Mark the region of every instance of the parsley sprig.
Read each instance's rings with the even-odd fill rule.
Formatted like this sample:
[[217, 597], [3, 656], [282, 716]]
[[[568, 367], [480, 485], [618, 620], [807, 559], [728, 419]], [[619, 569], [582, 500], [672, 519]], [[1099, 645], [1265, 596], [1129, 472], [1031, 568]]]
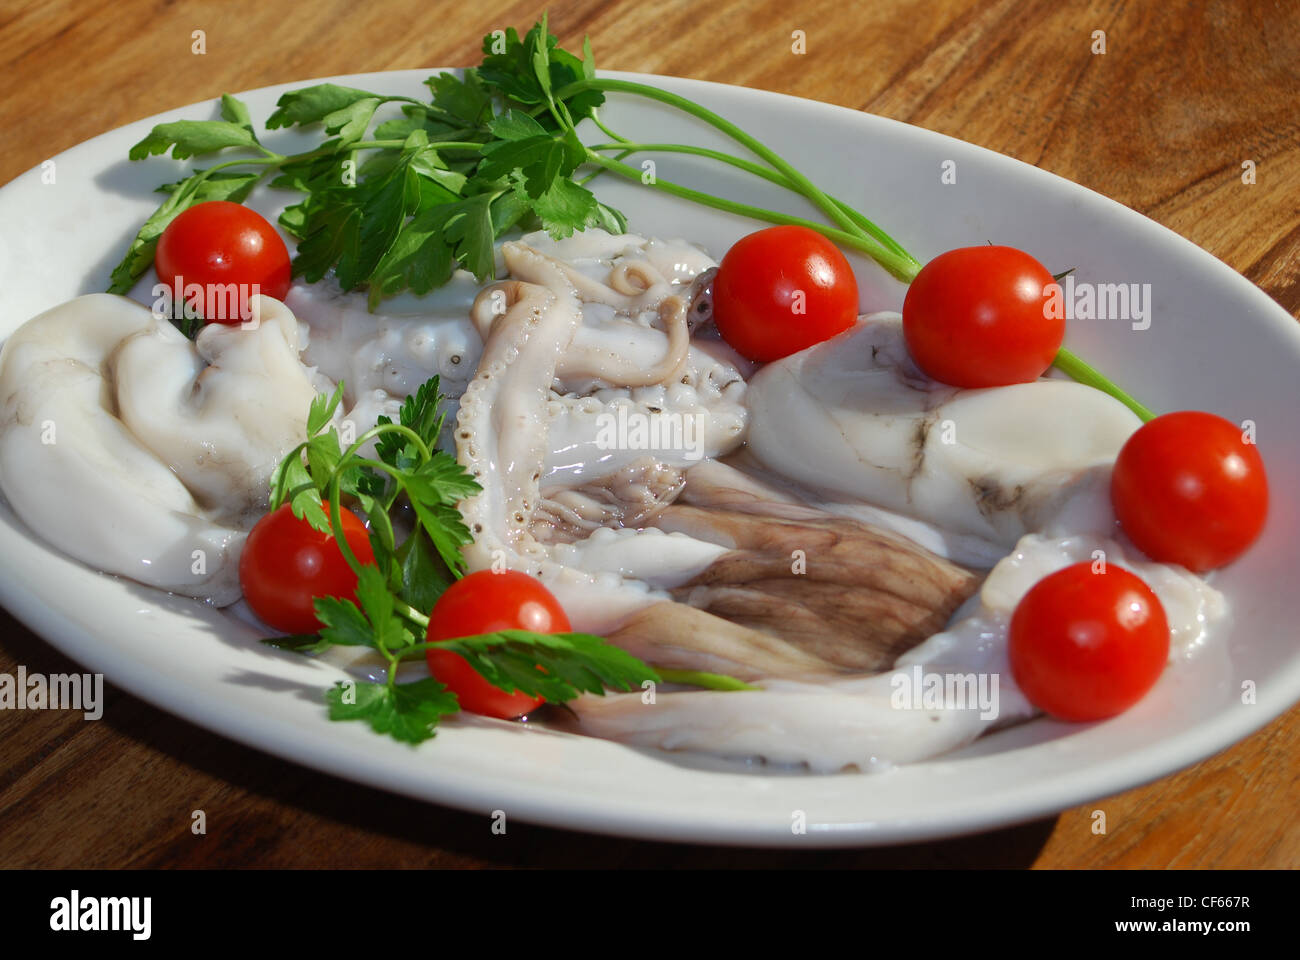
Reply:
[[[319, 125], [326, 138], [314, 149], [295, 155], [278, 154], [260, 143], [245, 105], [230, 95], [222, 96], [220, 120], [173, 122], [156, 126], [129, 154], [133, 160], [169, 151], [175, 159], [240, 153], [160, 188], [168, 197], [142, 227], [112, 275], [110, 292], [125, 293], [151, 264], [158, 237], [175, 216], [193, 204], [214, 198], [241, 202], [272, 172], [271, 186], [304, 194], [280, 216], [280, 225], [298, 240], [293, 273], [313, 283], [332, 271], [343, 290], [367, 288], [370, 307], [405, 289], [421, 295], [445, 283], [458, 264], [484, 282], [494, 277], [494, 242], [513, 227], [543, 228], [557, 238], [597, 225], [617, 234], [626, 231], [626, 217], [597, 199], [585, 185], [602, 172], [624, 177], [664, 193], [768, 223], [803, 225], [871, 258], [905, 283], [915, 278], [923, 265], [869, 218], [826, 193], [772, 148], [731, 122], [690, 99], [644, 83], [597, 76], [588, 39], [580, 57], [560, 47], [544, 16], [522, 38], [513, 28], [483, 37], [483, 61], [458, 76], [447, 72], [428, 79], [429, 100], [387, 95], [325, 83], [283, 94], [266, 124], [269, 129]], [[828, 223], [745, 204], [643, 173], [623, 160], [637, 152], [695, 153], [796, 191], [828, 219]], [[725, 134], [761, 162], [691, 145], [635, 142], [608, 129], [597, 115], [607, 93], [616, 92], [649, 99], [689, 114]], [[1151, 413], [1068, 349], [1061, 348], [1055, 364], [1068, 375], [1112, 395], [1147, 420]], [[586, 146], [576, 127], [588, 119], [613, 138], [609, 143]], [[395, 107], [401, 115], [380, 119], [382, 110]], [[574, 178], [584, 166], [596, 169], [579, 181]]]
[[[130, 150], [132, 160], [170, 151], [176, 159], [242, 152], [162, 188], [169, 196], [144, 225], [112, 276], [111, 292], [125, 293], [150, 265], [158, 236], [176, 215], [195, 203], [217, 198], [241, 202], [269, 175], [271, 186], [304, 194], [280, 216], [280, 225], [298, 241], [293, 274], [313, 283], [332, 271], [343, 290], [367, 288], [372, 310], [384, 298], [408, 289], [421, 295], [446, 282], [456, 265], [470, 271], [483, 283], [494, 276], [494, 242], [511, 228], [543, 228], [558, 239], [594, 225], [619, 234], [627, 229], [624, 215], [603, 203], [574, 175], [584, 165], [642, 181], [643, 172], [603, 153], [659, 149], [699, 153], [748, 170], [805, 195], [831, 215], [831, 226], [717, 197], [657, 178], [649, 187], [766, 222], [804, 224], [871, 256], [907, 280], [920, 264], [860, 213], [824, 195], [789, 163], [738, 128], [690, 100], [641, 84], [597, 78], [589, 40], [580, 57], [560, 47], [545, 16], [522, 37], [512, 28], [484, 37], [481, 65], [428, 78], [429, 100], [393, 96], [327, 83], [285, 93], [266, 122], [267, 129], [319, 126], [326, 138], [309, 152], [284, 156], [259, 142], [244, 104], [228, 94], [222, 98], [221, 120], [162, 123]], [[682, 145], [635, 144], [629, 141], [586, 147], [576, 130], [588, 118], [605, 129], [597, 114], [607, 90], [634, 93], [683, 109], [723, 130], [773, 165], [773, 169], [723, 153]], [[383, 107], [399, 107], [401, 116], [379, 119]]]
[[[344, 386], [313, 400], [307, 417], [308, 438], [282, 459], [271, 479], [271, 510], [288, 503], [294, 514], [334, 538], [358, 578], [356, 600], [328, 597], [315, 599], [314, 609], [324, 627], [316, 634], [269, 638], [267, 644], [311, 655], [336, 646], [370, 647], [387, 662], [386, 677], [378, 682], [341, 681], [325, 694], [332, 720], [363, 720], [378, 732], [412, 744], [433, 737], [440, 719], [460, 710], [455, 696], [434, 678], [398, 683], [400, 663], [440, 647], [460, 654], [489, 683], [508, 692], [520, 691], [558, 704], [584, 693], [603, 694], [607, 687], [625, 692], [662, 678], [643, 662], [600, 638], [586, 633], [542, 634], [516, 629], [429, 643], [424, 640], [432, 607], [447, 585], [465, 569], [460, 549], [472, 540], [455, 505], [482, 488], [450, 454], [437, 447], [446, 417], [436, 375], [405, 399], [397, 423], [385, 416], [344, 450], [336, 421]], [[342, 498], [351, 498], [366, 516], [375, 563], [361, 564], [342, 533]], [[403, 496], [416, 517], [412, 530], [398, 543], [390, 514]], [[376, 455], [365, 457], [361, 451], [373, 440]]]
[[[446, 282], [455, 266], [471, 271], [481, 283], [494, 277], [494, 242], [512, 227], [543, 228], [559, 239], [591, 226], [624, 233], [627, 220], [571, 178], [590, 155], [572, 127], [594, 113], [604, 94], [587, 90], [556, 99], [552, 88], [595, 75], [588, 44], [583, 60], [561, 49], [542, 21], [521, 39], [513, 29], [484, 38], [484, 62], [458, 76], [446, 72], [428, 79], [429, 101], [324, 83], [284, 94], [265, 125], [270, 129], [319, 125], [326, 139], [310, 151], [285, 156], [262, 145], [242, 101], [223, 95], [220, 120], [171, 122], [157, 126], [128, 153], [132, 160], [169, 152], [176, 159], [240, 153], [159, 189], [168, 196], [140, 230], [111, 277], [110, 292], [125, 293], [151, 265], [158, 237], [175, 216], [196, 203], [217, 198], [241, 203], [268, 175], [270, 186], [304, 195], [281, 214], [280, 225], [298, 241], [293, 274], [313, 283], [332, 271], [344, 291], [367, 287], [372, 310], [381, 299], [407, 289], [421, 295]], [[400, 108], [400, 116], [379, 119], [384, 106]], [[543, 103], [550, 112], [535, 118], [528, 112]]]

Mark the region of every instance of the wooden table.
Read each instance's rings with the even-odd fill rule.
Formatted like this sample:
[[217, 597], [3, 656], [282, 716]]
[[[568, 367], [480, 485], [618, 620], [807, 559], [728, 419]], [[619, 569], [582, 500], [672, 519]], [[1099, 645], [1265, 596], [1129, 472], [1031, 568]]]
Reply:
[[[741, 4], [596, 1], [551, 3], [551, 24], [567, 48], [589, 32], [601, 66], [730, 82], [824, 100], [915, 123], [1022, 159], [1107, 194], [1185, 235], [1244, 274], [1294, 314], [1300, 314], [1300, 6], [1283, 3], [1028, 2], [790, 3], [771, 0]], [[1300, 829], [1295, 822], [1300, 750], [1300, 710], [1295, 709], [1231, 750], [1157, 783], [1043, 821], [978, 837], [878, 851], [767, 852], [622, 841], [512, 823], [507, 836], [493, 836], [487, 819], [409, 801], [319, 775], [225, 741], [113, 690], [102, 721], [88, 724], [71, 712], [7, 712], [0, 720], [0, 866], [798, 866], [1293, 867], [1300, 865]], [[120, 124], [220, 93], [326, 75], [477, 62], [479, 38], [494, 28], [530, 25], [542, 8], [526, 3], [435, 3], [413, 0], [376, 4], [274, 0], [154, 3], [4, 0], [0, 7], [2, 183], [69, 146]], [[66, 672], [75, 666], [4, 614], [0, 616], [0, 671]], [[208, 835], [190, 834], [191, 810], [207, 811]], [[1107, 812], [1108, 834], [1096, 837], [1090, 830], [1094, 808]], [[806, 32], [807, 54], [790, 53], [795, 30]], [[191, 54], [195, 30], [205, 31], [206, 55]], [[1256, 184], [1241, 183], [1245, 160], [1256, 163]], [[1092, 53], [1097, 29], [1105, 32], [1106, 53]]]

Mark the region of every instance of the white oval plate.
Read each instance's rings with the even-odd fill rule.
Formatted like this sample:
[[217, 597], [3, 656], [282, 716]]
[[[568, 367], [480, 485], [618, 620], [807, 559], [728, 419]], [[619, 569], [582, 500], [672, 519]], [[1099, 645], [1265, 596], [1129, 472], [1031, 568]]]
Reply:
[[[923, 261], [951, 247], [991, 241], [1030, 250], [1055, 272], [1074, 266], [1078, 281], [1151, 284], [1151, 329], [1134, 332], [1128, 320], [1072, 321], [1066, 342], [1158, 410], [1200, 408], [1255, 422], [1276, 497], [1267, 532], [1250, 554], [1216, 578], [1233, 603], [1236, 621], [1231, 640], [1166, 673], [1151, 696], [1108, 723], [1074, 726], [1040, 720], [986, 737], [958, 753], [882, 775], [795, 776], [719, 767], [530, 726], [474, 719], [449, 723], [436, 739], [415, 749], [380, 737], [359, 724], [327, 722], [319, 693], [342, 674], [330, 665], [265, 648], [249, 626], [197, 603], [94, 572], [49, 548], [0, 503], [0, 602], [64, 653], [165, 710], [253, 747], [346, 778], [463, 809], [576, 829], [648, 838], [773, 846], [838, 846], [894, 843], [967, 833], [1036, 818], [1158, 778], [1242, 739], [1300, 699], [1300, 660], [1293, 637], [1300, 607], [1293, 571], [1300, 565], [1292, 491], [1300, 485], [1300, 419], [1295, 415], [1300, 329], [1287, 313], [1232, 269], [1177, 235], [1109, 199], [1015, 160], [919, 128], [841, 108], [750, 89], [672, 78], [610, 73], [659, 85], [708, 105], [777, 149], [821, 186], [878, 221]], [[181, 165], [165, 157], [129, 164], [126, 151], [157, 122], [217, 116], [211, 101], [139, 121], [70, 149], [0, 189], [0, 337], [40, 311], [78, 294], [102, 289], [132, 234], [159, 201], [152, 189], [177, 175]], [[681, 202], [606, 174], [594, 183], [599, 197], [628, 213], [634, 232], [701, 241], [716, 257], [755, 223]], [[656, 156], [658, 176], [737, 199], [806, 214], [802, 201], [765, 183], [692, 157]], [[701, 123], [655, 103], [615, 94], [602, 113], [612, 128], [646, 141], [729, 145]], [[870, 263], [858, 261], [863, 310], [900, 308], [904, 288]], [[340, 84], [421, 97], [428, 70], [331, 78]], [[259, 125], [282, 92], [313, 80], [243, 93]], [[262, 190], [252, 204], [271, 216], [294, 196]], [[275, 149], [306, 141], [283, 130], [265, 139]], [[956, 184], [941, 184], [941, 164], [955, 162]], [[1255, 685], [1254, 703], [1242, 703], [1246, 683]], [[802, 812], [807, 833], [792, 829]]]

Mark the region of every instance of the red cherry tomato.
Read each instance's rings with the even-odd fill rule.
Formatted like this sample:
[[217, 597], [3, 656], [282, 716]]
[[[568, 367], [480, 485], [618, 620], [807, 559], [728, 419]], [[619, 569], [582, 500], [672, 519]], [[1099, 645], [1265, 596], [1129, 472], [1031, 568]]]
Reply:
[[1157, 596], [1137, 575], [1109, 564], [1102, 573], [1093, 572], [1092, 563], [1078, 563], [1043, 578], [1024, 597], [1014, 612], [1009, 629], [1009, 659], [1016, 683], [1032, 704], [1061, 720], [1080, 722], [1099, 720], [1119, 714], [1142, 698], [1157, 681], [1168, 657], [1169, 629], [1165, 612]]
[[[172, 289], [180, 278], [182, 297], [188, 298], [184, 288], [197, 283], [203, 290], [203, 304], [215, 304], [215, 316], [205, 316], [208, 322], [240, 324], [248, 317], [247, 299], [257, 292], [283, 301], [288, 292], [291, 280], [291, 265], [286, 245], [274, 227], [255, 211], [240, 204], [227, 201], [207, 201], [188, 208], [171, 221], [159, 238], [155, 254], [155, 266], [161, 282]], [[231, 284], [237, 285], [238, 309], [231, 308], [231, 299], [222, 292]]]
[[[508, 571], [497, 573], [486, 570], [470, 574], [454, 583], [440, 596], [431, 613], [427, 639], [431, 642], [510, 629], [521, 629], [542, 633], [562, 633], [570, 631], [570, 624], [559, 602], [536, 578], [520, 572]], [[432, 649], [426, 652], [430, 673], [455, 693], [462, 709], [478, 714], [509, 720], [532, 711], [545, 701], [520, 692], [508, 693], [490, 684], [461, 656], [451, 651]]]
[[1065, 329], [1065, 319], [1048, 317], [1046, 287], [1055, 281], [1045, 267], [1026, 253], [1010, 247], [987, 245], [954, 249], [934, 258], [914, 277], [903, 303], [903, 331], [911, 356], [925, 373], [937, 381], [964, 388], [992, 387], [1034, 381], [1048, 369], [1061, 346]]
[[1268, 509], [1268, 486], [1264, 463], [1255, 444], [1246, 441], [1241, 428], [1220, 416], [1196, 411], [1181, 411], [1156, 417], [1135, 432], [1120, 451], [1112, 475], [1111, 498], [1118, 519], [1130, 539], [1151, 558], [1161, 562], [1180, 564], [1195, 572], [1203, 572], [1232, 562], [1256, 540], [1264, 525]]
[[830, 240], [805, 226], [777, 226], [755, 232], [736, 242], [725, 254], [712, 286], [713, 318], [721, 336], [742, 355], [757, 362], [779, 359], [831, 338], [855, 324], [858, 310], [857, 282], [846, 258]]
[[[260, 519], [249, 534], [240, 558], [239, 577], [245, 599], [259, 618], [272, 627], [290, 633], [314, 633], [323, 626], [314, 614], [313, 600], [318, 597], [354, 598], [358, 580], [332, 536], [314, 529], [308, 522], [293, 515], [288, 503]], [[349, 510], [340, 510], [344, 535], [355, 557], [363, 564], [374, 563], [373, 551], [363, 522]]]

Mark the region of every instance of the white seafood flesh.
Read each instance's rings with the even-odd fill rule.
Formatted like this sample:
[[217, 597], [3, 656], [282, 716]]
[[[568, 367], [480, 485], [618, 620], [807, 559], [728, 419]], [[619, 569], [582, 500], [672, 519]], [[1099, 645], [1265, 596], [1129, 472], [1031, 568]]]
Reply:
[[[871, 769], [923, 759], [956, 749], [992, 727], [1033, 715], [1006, 666], [1006, 625], [1023, 592], [1044, 575], [1101, 549], [1111, 562], [1125, 562], [1106, 493], [1110, 463], [1139, 420], [1120, 404], [1087, 386], [1046, 380], [997, 390], [961, 391], [927, 380], [909, 361], [896, 314], [867, 318], [838, 338], [751, 373], [743, 361], [698, 339], [684, 347], [676, 335], [681, 291], [656, 265], [634, 261], [617, 238], [595, 237], [598, 254], [581, 268], [563, 259], [564, 248], [507, 243], [501, 251], [511, 279], [482, 292], [471, 314], [485, 342], [480, 365], [461, 402], [455, 437], [460, 460], [485, 487], [461, 508], [478, 541], [466, 552], [472, 569], [503, 565], [538, 575], [562, 601], [576, 628], [597, 631], [654, 663], [684, 669], [723, 670], [756, 682], [756, 692], [662, 692], [649, 704], [640, 693], [580, 698], [571, 704], [584, 732], [645, 746], [808, 765], [812, 770]], [[609, 417], [702, 407], [736, 435], [690, 459], [671, 449], [606, 451], [596, 440], [596, 423]], [[1169, 568], [1135, 563], [1185, 634], [1201, 630], [1223, 614], [1221, 599], [1198, 578]], [[897, 706], [899, 669], [914, 669], [994, 682], [997, 704]], [[945, 627], [947, 614], [970, 592], [971, 574], [890, 537], [902, 533], [951, 558], [994, 571]], [[844, 625], [855, 611], [871, 611], [859, 632], [893, 629], [878, 650], [838, 648], [856, 642]], [[817, 577], [782, 570], [801, 543], [816, 545]], [[742, 471], [718, 462], [748, 434]], [[852, 671], [887, 651], [896, 670]], [[813, 635], [838, 615], [840, 631], [828, 647]], [[907, 623], [928, 624], [934, 635], [909, 638]], [[850, 557], [854, 543], [881, 560]], [[779, 611], [790, 603], [784, 633]]]
[[[643, 746], [805, 765], [814, 771], [873, 770], [941, 755], [996, 727], [1034, 715], [1007, 668], [1006, 625], [1022, 595], [1043, 576], [1072, 562], [1102, 559], [1136, 571], [1159, 596], [1171, 622], [1172, 658], [1191, 655], [1227, 613], [1222, 596], [1190, 573], [1126, 555], [1108, 499], [1110, 465], [1139, 420], [1118, 402], [1088, 387], [1056, 379], [974, 392], [933, 383], [911, 364], [896, 314], [869, 316], [835, 339], [759, 369], [716, 338], [696, 334], [690, 299], [715, 262], [692, 244], [590, 230], [559, 241], [539, 233], [500, 246], [498, 282], [482, 289], [462, 270], [432, 298], [398, 298], [371, 314], [362, 294], [344, 294], [328, 283], [293, 287], [286, 306], [263, 297], [257, 329], [209, 326], [191, 343], [144, 307], [107, 294], [80, 298], [31, 320], [8, 340], [0, 357], [0, 488], [20, 515], [54, 545], [101, 570], [223, 605], [238, 599], [237, 560], [247, 530], [265, 508], [270, 470], [302, 437], [312, 396], [345, 382], [344, 420], [360, 434], [434, 373], [456, 411], [443, 439], [484, 488], [459, 506], [475, 540], [464, 552], [470, 570], [508, 567], [536, 575], [558, 597], [575, 629], [599, 633], [660, 667], [729, 672], [760, 687], [754, 692], [660, 692], [581, 697], [571, 704], [582, 732]], [[992, 700], [899, 703], [913, 674], [972, 679]]]
[[[170, 337], [147, 308], [124, 298], [96, 293], [76, 299], [33, 318], [8, 339], [0, 356], [0, 486], [17, 514], [51, 544], [94, 567], [164, 589], [225, 604], [239, 598], [236, 563], [244, 532], [212, 520], [174, 472], [115, 413], [117, 402], [111, 367], [120, 345], [134, 337]], [[186, 358], [183, 370], [194, 369]]]
[[981, 538], [1007, 551], [1021, 536], [1049, 525], [1068, 504], [1072, 522], [1088, 532], [1104, 533], [1113, 528], [1113, 515], [1096, 467], [1104, 470], [1141, 421], [1122, 404], [1096, 389], [1069, 381], [1045, 380], [985, 390], [958, 390], [924, 378], [908, 357], [897, 314], [876, 314], [830, 341], [764, 367], [750, 382], [746, 398], [752, 417], [748, 450], [772, 470], [839, 500], [860, 500], [930, 523], [944, 530]]
[[522, 241], [558, 268], [580, 302], [582, 320], [556, 362], [554, 390], [548, 407], [550, 450], [544, 467], [542, 485], [547, 489], [580, 486], [622, 470], [647, 457], [662, 465], [683, 468], [735, 449], [743, 439], [746, 425], [745, 378], [753, 366], [720, 341], [690, 340], [683, 283], [714, 264], [703, 253], [685, 244], [614, 236], [595, 230], [556, 242], [535, 233]]
[[386, 301], [371, 313], [364, 292], [343, 293], [332, 281], [293, 285], [285, 302], [301, 322], [302, 363], [316, 368], [331, 381], [345, 384], [344, 403], [357, 435], [372, 427], [381, 413], [395, 420], [403, 397], [413, 394], [430, 376], [439, 375], [441, 390], [454, 406], [478, 365], [482, 342], [469, 318], [469, 308], [480, 288], [473, 276], [458, 270], [446, 285], [425, 298], [403, 295]]
[[255, 329], [243, 329], [238, 325], [208, 324], [191, 343], [169, 323], [158, 322], [120, 342], [111, 365], [118, 415], [125, 426], [173, 471], [212, 517], [239, 527], [250, 527], [266, 509], [269, 479], [276, 464], [306, 436], [306, 416], [318, 388], [299, 359], [298, 322], [281, 302], [261, 296], [255, 301], [260, 321]]
[[[961, 747], [990, 729], [1033, 717], [1036, 712], [1015, 685], [1007, 658], [1007, 627], [1018, 601], [1041, 578], [1072, 563], [1094, 560], [1095, 553], [1140, 575], [1161, 600], [1171, 625], [1171, 661], [1183, 658], [1226, 616], [1226, 604], [1218, 592], [1183, 569], [1131, 559], [1117, 542], [1091, 537], [1046, 538], [1031, 533], [993, 569], [980, 590], [949, 627], [900, 657], [894, 670], [866, 677], [759, 680], [756, 692], [661, 692], [650, 702], [639, 693], [580, 698], [571, 704], [584, 732], [640, 746], [699, 752], [730, 758], [761, 758], [774, 764], [802, 764], [816, 772], [829, 773], [848, 768], [871, 771], [930, 758]], [[964, 693], [937, 703], [927, 698], [926, 687]]]
[[[503, 244], [503, 262], [512, 278], [483, 290], [470, 313], [485, 341], [477, 372], [460, 400], [455, 438], [459, 458], [485, 489], [460, 505], [475, 542], [464, 551], [470, 570], [504, 566], [535, 574], [558, 596], [576, 629], [605, 630], [645, 605], [666, 599], [660, 588], [688, 578], [718, 552], [715, 546], [680, 535], [631, 529], [614, 544], [597, 531], [609, 521], [624, 525], [678, 488], [673, 466], [732, 450], [744, 439], [743, 378], [734, 365], [684, 340], [684, 307], [678, 286], [647, 260], [603, 264], [595, 277], [525, 242]], [[675, 414], [680, 422], [703, 420], [699, 451], [615, 441], [602, 448], [601, 428]], [[557, 524], [569, 529], [571, 544], [548, 543]], [[610, 250], [627, 250], [627, 239], [605, 237]]]
[[[518, 241], [553, 262], [581, 302], [582, 322], [559, 361], [547, 404], [548, 450], [542, 470], [548, 492], [616, 476], [647, 456], [662, 464], [685, 466], [734, 447], [745, 430], [744, 379], [753, 366], [719, 340], [673, 341], [658, 314], [665, 298], [682, 295], [693, 278], [716, 264], [704, 252], [689, 244], [592, 229], [558, 241], [539, 231]], [[351, 417], [360, 433], [381, 413], [394, 418], [400, 401], [435, 373], [450, 404], [455, 407], [479, 365], [485, 339], [499, 301], [484, 297], [477, 319], [470, 316], [480, 288], [468, 273], [457, 271], [446, 286], [425, 297], [400, 295], [369, 311], [364, 292], [343, 293], [330, 282], [293, 286], [285, 302], [303, 323], [303, 362], [345, 386], [344, 403], [370, 415]], [[661, 429], [641, 446], [601, 447], [603, 417], [610, 413], [613, 426], [654, 414]], [[685, 362], [655, 378], [655, 361], [682, 357]], [[503, 245], [498, 252], [498, 274], [509, 272]]]
[[0, 357], [0, 488], [22, 519], [65, 552], [101, 570], [224, 606], [239, 599], [237, 561], [248, 529], [265, 513], [273, 467], [305, 436], [307, 411], [317, 391], [334, 387], [299, 360], [299, 322], [281, 302], [256, 297], [254, 326], [208, 324], [192, 343], [147, 308], [124, 297], [96, 294], [70, 301], [31, 320], [9, 338]]

